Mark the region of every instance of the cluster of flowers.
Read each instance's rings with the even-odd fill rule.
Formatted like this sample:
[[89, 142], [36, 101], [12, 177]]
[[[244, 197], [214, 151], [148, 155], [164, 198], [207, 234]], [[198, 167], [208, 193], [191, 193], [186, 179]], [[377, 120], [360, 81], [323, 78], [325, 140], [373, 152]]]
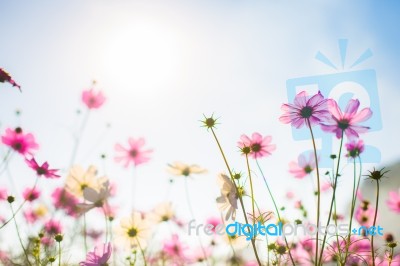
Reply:
[[[368, 107], [359, 111], [360, 101], [351, 99], [343, 112], [334, 100], [325, 98], [319, 93], [310, 97], [304, 91], [296, 96], [293, 104], [283, 104], [280, 121], [296, 128], [308, 127], [312, 138], [313, 153], [299, 155], [297, 162], [290, 162], [289, 171], [296, 179], [316, 178], [316, 211], [307, 209], [300, 200], [295, 200], [294, 207], [302, 213], [302, 219], [292, 220], [284, 216], [285, 208], [279, 206], [268, 181], [262, 170], [259, 160], [272, 155], [276, 147], [272, 142], [272, 137], [254, 133], [250, 136], [242, 135], [237, 144], [245, 159], [247, 168], [245, 172], [233, 171], [215, 132], [217, 121], [213, 116], [205, 118], [202, 123], [212, 134], [220, 150], [227, 172], [216, 176], [221, 191], [215, 202], [221, 211], [221, 218], [210, 217], [205, 223], [214, 225], [213, 234], [206, 236], [196, 236], [198, 243], [197, 248], [192, 248], [185, 229], [187, 223], [177, 217], [172, 202], [165, 201], [146, 212], [133, 209], [129, 217], [118, 217], [118, 206], [112, 203], [118, 188], [111, 178], [99, 175], [97, 167], [92, 165], [86, 169], [73, 163], [80, 141], [76, 141], [72, 159], [66, 174], [57, 169], [52, 169], [47, 161], [41, 164], [37, 162], [35, 155], [39, 147], [33, 134], [25, 132], [21, 127], [5, 129], [1, 136], [1, 142], [6, 152], [0, 164], [0, 177], [5, 173], [14, 154], [22, 156], [27, 167], [33, 170], [36, 178], [33, 186], [25, 188], [20, 195], [11, 193], [7, 187], [0, 187], [0, 204], [9, 206], [9, 212], [0, 211], [0, 239], [10, 230], [13, 222], [21, 250], [18, 254], [14, 247], [19, 244], [10, 241], [9, 250], [2, 249], [4, 242], [0, 242], [0, 264], [5, 265], [46, 265], [56, 263], [63, 265], [75, 264], [84, 265], [185, 265], [196, 264], [215, 265], [219, 264], [232, 265], [324, 265], [328, 263], [336, 263], [342, 265], [400, 265], [400, 255], [394, 254], [397, 243], [391, 234], [385, 236], [386, 244], [383, 249], [377, 249], [373, 236], [363, 235], [337, 236], [331, 239], [325, 234], [313, 238], [306, 236], [295, 239], [261, 237], [256, 235], [248, 242], [241, 236], [219, 235], [214, 231], [217, 225], [230, 220], [251, 223], [322, 223], [321, 192], [332, 197], [326, 224], [346, 220], [345, 216], [336, 212], [336, 192], [338, 179], [341, 175], [340, 166], [344, 136], [349, 140], [345, 145], [347, 151], [345, 156], [353, 161], [356, 169], [356, 159], [361, 164], [360, 154], [364, 152], [364, 144], [359, 135], [368, 131], [368, 127], [361, 124], [372, 116], [372, 112]], [[340, 141], [340, 153], [330, 156], [337, 166], [336, 171], [329, 172], [330, 182], [321, 183], [318, 163], [319, 159], [312, 128], [318, 126], [328, 133], [333, 133]], [[153, 151], [145, 147], [146, 141], [142, 138], [129, 138], [127, 145], [115, 144], [115, 162], [126, 168], [137, 167], [148, 162]], [[361, 173], [353, 178], [353, 192], [349, 219], [350, 229], [353, 219], [360, 225], [376, 226], [378, 206], [372, 207], [369, 201], [362, 196], [359, 190]], [[185, 183], [192, 175], [207, 173], [203, 167], [176, 162], [168, 165], [169, 175], [184, 177]], [[88, 113], [103, 106], [107, 99], [102, 92], [92, 88], [82, 92], [82, 101]], [[267, 211], [259, 204], [262, 200], [255, 197], [253, 182], [258, 174], [267, 188], [268, 202], [273, 202], [273, 211]], [[41, 190], [38, 181], [42, 179], [64, 179], [64, 184], [49, 192], [51, 205], [46, 197], [47, 189]], [[400, 214], [400, 192], [391, 191], [386, 205], [396, 214]], [[70, 263], [70, 252], [78, 245], [83, 245], [86, 256]], [[91, 215], [104, 217], [103, 229], [97, 229], [88, 222]], [[372, 170], [368, 176], [377, 183], [377, 192], [385, 170]], [[0, 82], [7, 82], [20, 88], [6, 71], [0, 69]], [[22, 225], [30, 230], [26, 240], [20, 232]], [[193, 216], [188, 189], [186, 185], [188, 208]], [[157, 240], [160, 231], [168, 232], [167, 237]], [[286, 195], [288, 200], [293, 200], [295, 195], [291, 192]], [[316, 213], [316, 221], [311, 221], [309, 213]], [[259, 174], [251, 168], [254, 161]]]

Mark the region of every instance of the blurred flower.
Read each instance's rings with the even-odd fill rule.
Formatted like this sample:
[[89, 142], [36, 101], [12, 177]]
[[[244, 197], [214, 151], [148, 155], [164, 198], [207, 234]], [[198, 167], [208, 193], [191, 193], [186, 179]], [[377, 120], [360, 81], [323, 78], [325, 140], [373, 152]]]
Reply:
[[373, 218], [375, 213], [375, 209], [370, 207], [365, 207], [359, 206], [356, 211], [355, 213], [355, 217], [357, 221], [361, 226], [365, 226], [369, 227], [373, 225]]
[[223, 211], [227, 210], [227, 212], [225, 216], [225, 220], [227, 220], [231, 217], [234, 221], [236, 217], [236, 210], [238, 209], [238, 205], [237, 203], [238, 197], [235, 185], [231, 180], [229, 177], [224, 174], [219, 174], [217, 180], [218, 178], [218, 182], [221, 189], [221, 194], [216, 200], [218, 207], [221, 211]]
[[5, 200], [6, 200], [8, 196], [7, 189], [5, 188], [0, 188], [0, 201]]
[[93, 252], [88, 252], [86, 256], [86, 260], [82, 262], [80, 262], [79, 266], [97, 266], [108, 265], [107, 263], [111, 256], [112, 251], [112, 247], [110, 242], [105, 244], [99, 245], [95, 247]]
[[400, 189], [399, 192], [391, 191], [389, 193], [389, 198], [386, 202], [390, 210], [399, 214], [400, 214]]
[[39, 147], [35, 140], [34, 136], [30, 133], [24, 134], [21, 128], [19, 127], [18, 127], [14, 130], [13, 130], [9, 128], [6, 129], [5, 133], [6, 134], [1, 137], [2, 141], [2, 143], [23, 155], [32, 155], [34, 150], [38, 149]]
[[343, 114], [336, 101], [329, 99], [327, 103], [331, 115], [330, 119], [323, 123], [321, 127], [324, 131], [329, 132], [335, 133], [337, 138], [342, 138], [342, 132], [344, 132], [348, 138], [358, 138], [360, 133], [364, 133], [368, 131], [369, 127], [358, 125], [356, 125], [367, 120], [372, 116], [372, 112], [370, 108], [363, 108], [358, 114], [357, 112], [360, 104], [359, 100], [350, 99]]
[[180, 240], [178, 235], [177, 234], [173, 234], [171, 239], [165, 241], [163, 245], [162, 250], [166, 255], [170, 257], [173, 262], [178, 264], [179, 265], [184, 265], [187, 259], [185, 252], [188, 248], [188, 246], [184, 245]]
[[44, 218], [48, 212], [47, 208], [43, 205], [42, 204], [34, 208], [31, 208], [24, 210], [23, 215], [27, 222], [32, 224], [33, 223], [37, 222], [40, 219]]
[[326, 119], [329, 115], [326, 104], [327, 100], [328, 99], [324, 99], [323, 95], [319, 92], [310, 98], [304, 90], [296, 95], [293, 104], [283, 104], [280, 109], [285, 113], [278, 119], [283, 123], [287, 124], [291, 123], [295, 128], [300, 128], [309, 122], [310, 126], [319, 124]]
[[303, 178], [307, 175], [311, 173], [316, 167], [316, 164], [315, 159], [313, 153], [309, 152], [308, 160], [304, 154], [300, 154], [298, 157], [298, 162], [290, 162], [289, 167], [289, 172], [295, 176], [297, 178]]
[[0, 82], [3, 83], [7, 82], [10, 83], [13, 87], [17, 87], [21, 92], [21, 88], [20, 85], [17, 84], [12, 78], [8, 72], [7, 72], [2, 68], [0, 68]]
[[289, 199], [289, 200], [294, 198], [295, 197], [295, 193], [292, 191], [287, 191], [286, 194], [286, 198]]
[[137, 212], [133, 212], [130, 217], [124, 218], [120, 221], [120, 227], [117, 227], [116, 230], [117, 235], [120, 237], [121, 242], [128, 245], [130, 249], [140, 246], [143, 250], [147, 244], [147, 240], [150, 236], [149, 227], [149, 221], [143, 217], [141, 213]]
[[102, 185], [106, 179], [105, 177], [99, 178], [96, 177], [97, 173], [97, 167], [90, 165], [86, 171], [80, 166], [76, 165], [71, 168], [67, 177], [66, 183], [66, 187], [67, 191], [74, 195], [78, 197], [83, 197], [83, 192], [85, 188], [89, 187], [93, 189], [100, 189]]
[[40, 192], [38, 189], [34, 188], [26, 188], [23, 192], [23, 197], [26, 201], [30, 201], [31, 202], [39, 198], [41, 193]]
[[56, 188], [51, 195], [53, 202], [54, 206], [58, 209], [63, 209], [66, 213], [66, 214], [74, 217], [78, 215], [78, 209], [77, 205], [79, 201], [75, 196], [70, 193], [65, 189], [60, 187], [61, 188]]
[[47, 234], [52, 235], [60, 234], [62, 231], [62, 227], [59, 221], [53, 220], [55, 219], [51, 219], [47, 221], [44, 226], [44, 230]]
[[86, 235], [92, 239], [96, 242], [103, 234], [103, 231], [101, 230], [92, 229], [88, 229], [86, 233]]
[[222, 226], [223, 224], [223, 220], [222, 222], [221, 218], [215, 217], [211, 217], [207, 219], [205, 224], [210, 224], [214, 227], [210, 230], [215, 234], [216, 232], [216, 227], [221, 224]]
[[208, 171], [207, 170], [197, 165], [191, 165], [185, 164], [181, 162], [175, 162], [172, 164], [168, 164], [168, 172], [176, 176], [182, 176], [187, 177], [192, 175], [190, 174], [200, 174], [205, 173]]
[[260, 158], [271, 155], [272, 151], [276, 150], [276, 145], [272, 144], [270, 144], [273, 137], [269, 136], [264, 137], [260, 134], [256, 132], [252, 134], [251, 138], [246, 135], [242, 135], [239, 142], [238, 143], [239, 148], [243, 149], [247, 147], [250, 148], [249, 156], [255, 159]]
[[175, 217], [175, 212], [172, 206], [172, 203], [170, 202], [163, 202], [159, 204], [158, 204], [149, 215], [149, 219], [155, 222], [156, 223], [166, 222], [174, 219]]
[[106, 99], [102, 91], [95, 92], [94, 89], [91, 89], [83, 91], [82, 96], [82, 100], [85, 105], [90, 109], [97, 109], [101, 107], [104, 103]]
[[40, 167], [39, 165], [34, 158], [30, 159], [31, 160], [26, 159], [26, 163], [27, 163], [29, 167], [36, 171], [36, 174], [39, 176], [44, 176], [47, 178], [59, 178], [60, 176], [55, 173], [59, 170], [57, 169], [49, 169], [49, 165], [48, 162], [44, 162]]
[[361, 140], [355, 141], [357, 140], [353, 140], [346, 144], [346, 148], [348, 152], [346, 156], [348, 157], [355, 158], [359, 156], [364, 150], [364, 144], [363, 140], [359, 139]]
[[139, 138], [138, 140], [132, 139], [134, 138], [129, 138], [128, 141], [129, 147], [125, 149], [122, 145], [118, 144], [115, 145], [115, 149], [120, 155], [115, 156], [115, 160], [117, 163], [122, 162], [124, 165], [124, 167], [128, 167], [131, 163], [135, 166], [145, 163], [150, 160], [149, 155], [152, 151], [153, 150], [144, 150], [143, 147], [145, 145], [145, 141], [144, 138]]
[[93, 208], [97, 207], [98, 208], [102, 208], [105, 203], [110, 195], [110, 191], [109, 182], [108, 180], [103, 183], [101, 188], [98, 190], [96, 190], [90, 187], [86, 187], [83, 192], [83, 196], [85, 201], [91, 203], [80, 203], [77, 205], [80, 210], [84, 212], [87, 212]]

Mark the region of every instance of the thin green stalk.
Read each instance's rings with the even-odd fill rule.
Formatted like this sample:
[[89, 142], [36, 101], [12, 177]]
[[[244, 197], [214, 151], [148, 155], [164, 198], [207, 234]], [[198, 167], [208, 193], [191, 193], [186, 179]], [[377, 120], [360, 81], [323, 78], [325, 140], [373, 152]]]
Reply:
[[141, 254], [143, 258], [144, 262], [144, 266], [147, 266], [147, 263], [144, 251], [140, 243], [140, 241], [137, 241], [139, 248], [141, 252]]
[[88, 251], [87, 238], [87, 228], [86, 217], [86, 213], [84, 213], [83, 216], [83, 233], [84, 241], [85, 255]]
[[[335, 200], [337, 184], [337, 180], [339, 175], [339, 170], [341, 155], [343, 143], [344, 131], [342, 130], [340, 145], [338, 156], [337, 168], [336, 169], [335, 178], [333, 184], [333, 191], [328, 218], [325, 229], [326, 228], [329, 226], [329, 225], [332, 214], [333, 205]], [[318, 261], [318, 265], [322, 265], [323, 253], [324, 248], [327, 235], [327, 232], [325, 232], [319, 257]]]
[[248, 172], [250, 182], [251, 194], [252, 209], [253, 219], [255, 219], [255, 214], [254, 197], [253, 185], [252, 181], [251, 172], [249, 163], [248, 154], [245, 154], [246, 158], [246, 161]]
[[104, 206], [102, 207], [105, 220], [105, 243], [107, 243], [108, 239], [108, 219], [106, 211]]
[[[19, 231], [18, 225], [15, 219], [16, 218], [13, 218], [13, 219], [15, 226], [19, 242], [22, 248], [25, 255], [27, 261], [29, 265], [33, 265], [30, 262], [27, 251], [26, 250], [22, 241]], [[13, 207], [12, 208], [12, 203], [10, 203], [10, 206], [13, 216], [14, 217], [15, 217], [15, 213]]]
[[[377, 213], [378, 213], [379, 195], [379, 180], [377, 180], [377, 186], [376, 201], [375, 212], [373, 224], [373, 227], [375, 227], [376, 223]], [[374, 234], [372, 234], [371, 239], [371, 244], [372, 262], [373, 264], [371, 265], [375, 266], [375, 259], [374, 242]]]
[[[15, 213], [14, 212], [11, 218], [10, 218], [0, 226], [0, 230], [7, 225], [10, 221], [14, 219], [16, 214], [18, 214], [18, 213], [22, 208], [27, 201], [27, 199], [24, 199], [24, 200], [21, 204], [16, 210]], [[34, 185], [31, 190], [34, 190], [36, 187], [38, 183], [39, 178], [37, 175]]]
[[75, 139], [75, 145], [74, 145], [70, 160], [70, 162], [69, 166], [71, 167], [74, 163], [78, 150], [80, 144], [81, 138], [87, 123], [89, 117], [90, 111], [90, 109], [88, 109], [84, 117], [81, 125], [78, 132], [78, 136]]
[[[219, 141], [213, 129], [214, 128], [210, 128], [216, 142], [220, 151], [226, 166], [230, 175], [230, 177], [235, 187], [236, 193], [238, 196], [239, 200], [242, 210], [246, 223], [247, 225], [248, 223], [248, 221], [244, 205], [242, 197], [241, 197], [237, 186], [233, 177], [233, 175], [226, 158], [225, 153], [224, 153]], [[258, 264], [260, 266], [262, 265], [260, 260], [258, 254], [255, 244], [255, 240], [253, 238], [251, 241], [253, 250]]]
[[[321, 226], [320, 225], [320, 203], [321, 199], [320, 182], [320, 178], [318, 160], [317, 152], [316, 147], [315, 140], [312, 128], [309, 119], [307, 119], [307, 124], [309, 128], [311, 136], [313, 146], [315, 163], [316, 167], [317, 179], [317, 227]], [[315, 266], [318, 261], [319, 238], [319, 230], [317, 230], [316, 235], [316, 245], [315, 256], [314, 261], [315, 259]]]
[[[267, 188], [269, 194], [272, 201], [279, 220], [281, 222], [282, 220], [276, 203], [269, 186], [264, 174], [259, 164], [257, 159], [256, 158], [256, 163], [261, 174], [263, 178], [265, 184]], [[288, 248], [288, 253], [291, 261], [294, 266], [295, 264], [293, 257], [291, 253], [291, 250], [287, 241], [286, 236], [284, 236], [284, 240], [286, 245], [287, 250]]]
[[[347, 260], [349, 250], [351, 233], [352, 223], [355, 207], [357, 197], [356, 196], [356, 195], [360, 181], [361, 173], [361, 169], [360, 172], [360, 176], [358, 180], [358, 182], [356, 185], [356, 162], [355, 157], [353, 161], [354, 174], [353, 185], [352, 202], [350, 214], [349, 227], [348, 231], [349, 233], [347, 239], [344, 261], [343, 263], [345, 264]], [[361, 168], [361, 160], [360, 162], [360, 170]]]
[[59, 266], [61, 266], [61, 242], [58, 242], [59, 256]]

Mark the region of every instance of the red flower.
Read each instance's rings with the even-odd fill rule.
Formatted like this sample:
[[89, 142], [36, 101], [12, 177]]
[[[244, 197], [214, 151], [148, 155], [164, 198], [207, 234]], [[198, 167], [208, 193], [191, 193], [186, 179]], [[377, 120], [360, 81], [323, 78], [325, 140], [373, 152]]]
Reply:
[[10, 83], [13, 87], [17, 87], [21, 92], [21, 88], [20, 85], [17, 84], [12, 78], [8, 72], [7, 72], [2, 68], [0, 68], [0, 82], [3, 83], [7, 82]]
[[47, 178], [59, 178], [60, 176], [55, 173], [59, 170], [57, 169], [49, 169], [49, 165], [48, 162], [43, 163], [40, 167], [39, 165], [33, 157], [31, 160], [26, 159], [26, 163], [27, 163], [29, 167], [35, 170], [38, 176], [42, 176], [43, 175]]

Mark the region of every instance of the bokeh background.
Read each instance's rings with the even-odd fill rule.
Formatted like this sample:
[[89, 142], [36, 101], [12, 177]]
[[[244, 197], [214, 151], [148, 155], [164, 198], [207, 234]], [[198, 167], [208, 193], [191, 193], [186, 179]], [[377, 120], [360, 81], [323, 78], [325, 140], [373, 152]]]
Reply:
[[[190, 218], [185, 197], [183, 180], [178, 178], [170, 187], [170, 176], [166, 171], [167, 164], [176, 161], [198, 164], [208, 169], [208, 173], [189, 180], [190, 195], [197, 220], [219, 214], [215, 201], [220, 191], [216, 183], [216, 174], [226, 169], [210, 134], [200, 126], [203, 114], [221, 117], [217, 132], [235, 170], [245, 170], [245, 160], [240, 156], [236, 143], [241, 134], [257, 131], [265, 135], [272, 135], [278, 150], [270, 157], [261, 162], [276, 196], [283, 200], [286, 192], [292, 189], [298, 198], [309, 201], [312, 193], [310, 180], [296, 180], [288, 174], [288, 163], [310, 145], [310, 141], [294, 141], [290, 127], [279, 122], [281, 104], [287, 101], [286, 81], [291, 78], [334, 73], [347, 70], [334, 70], [314, 59], [316, 52], [321, 51], [337, 64], [341, 61], [336, 40], [343, 38], [349, 39], [348, 54], [349, 61], [353, 61], [369, 47], [374, 55], [355, 69], [375, 69], [377, 77], [383, 128], [379, 131], [364, 135], [364, 140], [381, 151], [382, 161], [376, 165], [394, 164], [400, 157], [399, 144], [399, 101], [400, 23], [398, 17], [400, 6], [396, 1], [373, 1], [225, 1], [97, 1], [1, 1], [0, 6], [0, 66], [8, 70], [22, 87], [23, 93], [6, 84], [0, 84], [1, 132], [7, 127], [21, 126], [26, 130], [34, 133], [41, 148], [36, 156], [39, 161], [48, 160], [52, 166], [63, 169], [63, 178], [59, 180], [43, 180], [49, 188], [63, 183], [73, 146], [73, 136], [82, 118], [76, 111], [85, 109], [80, 100], [82, 90], [89, 88], [94, 80], [107, 97], [105, 106], [91, 114], [80, 145], [76, 162], [85, 167], [92, 164], [118, 184], [118, 194], [115, 203], [121, 205], [120, 214], [129, 212], [132, 171], [127, 171], [113, 161], [115, 143], [125, 144], [128, 137], [145, 137], [148, 147], [154, 149], [151, 161], [137, 168], [137, 206], [144, 211], [167, 199], [173, 201], [179, 215], [186, 219]], [[1, 176], [0, 184], [10, 186], [10, 179], [16, 184], [16, 188], [34, 184], [34, 178], [30, 170], [20, 167], [22, 159], [14, 158], [10, 168], [11, 177]], [[256, 191], [266, 209], [272, 209], [261, 179], [256, 181]], [[347, 210], [348, 197], [346, 180], [341, 180], [340, 209]], [[21, 110], [21, 116], [15, 116], [16, 109]], [[101, 153], [107, 155], [106, 161], [100, 158]]]

